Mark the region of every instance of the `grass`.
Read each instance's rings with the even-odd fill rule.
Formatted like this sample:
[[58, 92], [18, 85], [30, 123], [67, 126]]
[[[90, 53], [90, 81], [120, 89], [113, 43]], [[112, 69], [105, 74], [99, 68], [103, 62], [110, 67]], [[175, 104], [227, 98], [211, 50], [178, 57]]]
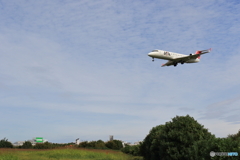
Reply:
[[134, 157], [123, 153], [119, 151], [107, 150], [87, 149], [53, 149], [49, 150], [25, 149], [0, 149], [0, 160], [142, 160], [142, 158], [140, 157]]

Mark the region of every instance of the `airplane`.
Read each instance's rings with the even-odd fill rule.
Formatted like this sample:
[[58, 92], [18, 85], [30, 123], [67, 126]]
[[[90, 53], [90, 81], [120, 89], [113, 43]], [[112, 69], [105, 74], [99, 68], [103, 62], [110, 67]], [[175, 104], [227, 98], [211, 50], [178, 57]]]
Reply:
[[176, 67], [178, 63], [184, 64], [185, 63], [196, 63], [200, 61], [200, 56], [203, 54], [209, 53], [212, 49], [211, 48], [207, 50], [199, 50], [194, 53], [196, 54], [190, 53], [192, 54], [187, 55], [171, 52], [166, 51], [162, 50], [154, 50], [149, 53], [148, 52], [148, 56], [152, 57], [152, 61], [154, 61], [154, 58], [162, 59], [167, 60], [169, 61], [161, 66], [163, 67], [165, 66], [169, 66], [174, 65], [172, 66]]

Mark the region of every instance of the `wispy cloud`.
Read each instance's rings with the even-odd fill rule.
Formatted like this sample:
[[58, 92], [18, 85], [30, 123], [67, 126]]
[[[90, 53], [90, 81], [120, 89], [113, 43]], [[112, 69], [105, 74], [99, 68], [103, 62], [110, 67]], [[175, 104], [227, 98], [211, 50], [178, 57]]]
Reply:
[[227, 122], [238, 123], [240, 122], [240, 119], [236, 117], [236, 113], [237, 115], [240, 111], [238, 107], [240, 103], [240, 98], [239, 96], [234, 98], [225, 100], [217, 103], [213, 104], [206, 108], [206, 113], [204, 113], [203, 119], [223, 119]]
[[[147, 2], [133, 1], [97, 1], [73, 1], [64, 2], [44, 1], [38, 2], [33, 1], [29, 2], [8, 1], [0, 3], [0, 23], [1, 27], [0, 34], [0, 93], [1, 97], [0, 102], [3, 110], [0, 114], [3, 120], [0, 125], [5, 122], [5, 130], [0, 136], [15, 140], [22, 140], [41, 135], [52, 141], [69, 141], [77, 137], [91, 140], [106, 137], [111, 134], [130, 141], [141, 140], [153, 126], [165, 123], [175, 116], [189, 114], [205, 124], [215, 124], [221, 121], [227, 128], [229, 122], [229, 132], [234, 132], [233, 128], [238, 126], [239, 120], [236, 115], [240, 112], [237, 108], [238, 104], [239, 88], [240, 77], [238, 73], [239, 63], [238, 45], [239, 17], [239, 4], [223, 1], [216, 3], [208, 1], [201, 2], [151, 1]], [[151, 50], [157, 48], [187, 54], [194, 52], [198, 49], [205, 49], [213, 47], [212, 52], [201, 57], [202, 61], [197, 64], [160, 68], [162, 61], [156, 60], [153, 64], [147, 54]], [[213, 134], [222, 136], [226, 133], [211, 125]], [[22, 130], [21, 135], [16, 136], [12, 130]], [[35, 126], [46, 126], [44, 131]], [[61, 133], [57, 138], [56, 133]], [[9, 115], [15, 117], [10, 119]]]

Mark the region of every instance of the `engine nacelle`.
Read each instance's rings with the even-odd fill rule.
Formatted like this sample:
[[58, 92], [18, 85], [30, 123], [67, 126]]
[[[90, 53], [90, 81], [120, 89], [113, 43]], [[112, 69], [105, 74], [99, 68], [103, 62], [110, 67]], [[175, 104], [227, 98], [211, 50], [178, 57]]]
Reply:
[[189, 55], [191, 56], [195, 54], [191, 53]]

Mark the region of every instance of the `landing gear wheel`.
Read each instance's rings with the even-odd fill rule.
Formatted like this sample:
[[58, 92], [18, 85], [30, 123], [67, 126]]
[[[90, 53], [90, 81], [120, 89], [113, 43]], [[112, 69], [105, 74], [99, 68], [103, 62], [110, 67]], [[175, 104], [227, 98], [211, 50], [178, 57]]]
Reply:
[[154, 58], [153, 57], [152, 62], [154, 62]]
[[175, 68], [177, 65], [177, 63], [175, 63], [174, 66]]

